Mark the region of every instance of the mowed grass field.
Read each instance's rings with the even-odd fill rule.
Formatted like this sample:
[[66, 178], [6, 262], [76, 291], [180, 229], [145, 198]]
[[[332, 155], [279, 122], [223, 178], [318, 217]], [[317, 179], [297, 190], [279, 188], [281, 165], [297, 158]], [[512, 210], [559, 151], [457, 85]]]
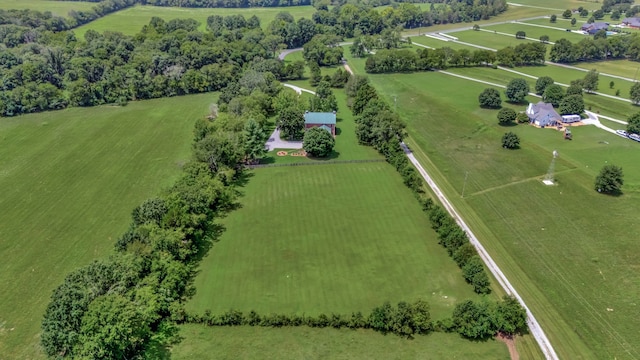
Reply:
[[472, 343], [453, 334], [434, 333], [427, 336], [419, 336], [411, 340], [392, 335], [384, 335], [371, 331], [355, 331], [344, 329], [313, 329], [304, 327], [274, 329], [270, 328], [236, 327], [213, 328], [200, 325], [187, 325], [181, 327], [180, 335], [186, 337], [184, 341], [171, 350], [171, 358], [175, 360], [188, 359], [279, 359], [283, 360], [306, 359], [378, 359], [382, 360], [399, 359], [500, 359], [509, 360], [507, 346], [494, 340]]
[[228, 16], [241, 14], [247, 19], [255, 14], [260, 19], [262, 27], [266, 28], [276, 15], [281, 12], [288, 12], [296, 19], [303, 17], [310, 18], [316, 10], [311, 6], [274, 7], [266, 8], [187, 8], [167, 7], [145, 6], [135, 6], [114, 13], [84, 25], [74, 30], [77, 36], [82, 37], [87, 30], [91, 29], [99, 32], [108, 31], [117, 31], [129, 35], [133, 35], [139, 32], [143, 26], [148, 24], [152, 17], [158, 17], [167, 21], [178, 18], [185, 19], [191, 18], [200, 22], [200, 29], [205, 31], [206, 27], [207, 18], [212, 15]]
[[[372, 82], [390, 100], [392, 95], [398, 95], [398, 111], [409, 124], [410, 142], [419, 159], [436, 179], [458, 208], [521, 294], [542, 325], [561, 358], [580, 359], [634, 359], [640, 357], [640, 310], [637, 304], [640, 288], [636, 274], [640, 256], [640, 246], [637, 242], [638, 214], [640, 207], [640, 169], [637, 165], [640, 149], [637, 143], [592, 127], [575, 127], [573, 141], [563, 140], [560, 132], [520, 125], [506, 128], [497, 126], [496, 111], [479, 109], [476, 96], [487, 86], [435, 73], [410, 74], [370, 75]], [[611, 163], [622, 166], [625, 172], [624, 196], [611, 198], [593, 191], [593, 180], [601, 166]], [[500, 147], [500, 138], [506, 130], [520, 134], [522, 149], [507, 152]], [[540, 182], [549, 166], [553, 149], [561, 154], [555, 165], [557, 186], [545, 187]], [[349, 59], [351, 67], [362, 73], [364, 60]], [[465, 197], [460, 197], [466, 179]]]
[[0, 9], [28, 9], [37, 10], [42, 12], [49, 11], [54, 15], [65, 17], [68, 16], [69, 11], [74, 10], [90, 10], [95, 4], [90, 2], [76, 1], [66, 1], [44, 0], [2, 0], [0, 3]]
[[157, 194], [164, 187], [170, 186], [180, 172], [181, 164], [189, 158], [193, 124], [197, 118], [206, 114], [210, 103], [215, 100], [213, 94], [197, 95], [129, 103], [126, 107], [107, 106], [73, 109], [1, 119], [0, 124], [0, 188], [4, 189], [0, 202], [0, 289], [0, 359], [42, 358], [38, 336], [43, 313], [54, 288], [60, 284], [67, 273], [96, 259], [105, 257], [110, 253], [116, 240], [129, 225], [131, 210], [142, 201]]
[[[527, 37], [537, 39], [544, 35], [549, 36], [551, 43], [563, 38], [575, 43], [576, 43], [588, 37], [589, 36], [566, 31], [566, 28], [562, 28], [559, 24], [549, 24], [544, 26], [557, 27], [557, 29], [545, 28], [537, 26], [528, 25], [525, 23], [510, 23], [506, 24], [502, 24], [483, 27], [484, 30], [494, 31], [512, 34], [515, 40], [515, 34], [519, 31], [524, 31]], [[569, 29], [576, 30], [581, 28], [577, 25], [571, 28], [570, 23], [567, 23]]]
[[355, 311], [366, 313], [383, 302], [412, 301], [421, 297], [430, 302], [434, 318], [450, 317], [455, 301], [477, 297], [462, 278], [460, 271], [437, 242], [436, 234], [430, 227], [428, 218], [392, 166], [384, 162], [265, 168], [257, 169], [243, 192], [242, 207], [225, 219], [226, 232], [201, 264], [195, 283], [197, 293], [188, 304], [189, 311], [221, 313], [232, 308], [244, 311], [255, 310], [260, 313], [294, 313], [314, 315], [331, 312], [349, 314]]

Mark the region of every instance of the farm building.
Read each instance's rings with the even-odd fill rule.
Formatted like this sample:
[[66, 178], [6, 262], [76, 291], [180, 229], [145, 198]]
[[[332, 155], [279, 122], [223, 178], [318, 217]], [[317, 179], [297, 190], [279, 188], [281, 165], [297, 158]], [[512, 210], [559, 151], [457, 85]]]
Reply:
[[324, 129], [330, 132], [334, 137], [336, 134], [336, 112], [313, 112], [305, 111], [304, 117], [305, 129], [309, 129], [315, 127], [319, 127]]
[[556, 126], [560, 124], [563, 119], [554, 109], [552, 104], [543, 102], [539, 102], [536, 104], [530, 103], [525, 113], [526, 113], [529, 118], [531, 123], [541, 127], [552, 126]]
[[599, 31], [600, 30], [607, 30], [609, 24], [605, 22], [596, 22], [592, 23], [588, 23], [582, 26], [581, 30], [589, 34], [589, 35], [593, 35]]
[[640, 29], [640, 18], [636, 17], [632, 18], [626, 18], [622, 20], [622, 24], [623, 24], [631, 28]]

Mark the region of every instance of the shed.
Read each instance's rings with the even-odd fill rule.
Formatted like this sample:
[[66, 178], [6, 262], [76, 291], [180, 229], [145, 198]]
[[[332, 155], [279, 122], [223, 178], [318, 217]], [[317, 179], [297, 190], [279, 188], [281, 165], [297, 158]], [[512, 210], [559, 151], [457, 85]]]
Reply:
[[581, 121], [581, 119], [580, 115], [576, 115], [575, 114], [571, 115], [563, 115], [562, 118], [562, 122], [565, 123], [572, 123]]

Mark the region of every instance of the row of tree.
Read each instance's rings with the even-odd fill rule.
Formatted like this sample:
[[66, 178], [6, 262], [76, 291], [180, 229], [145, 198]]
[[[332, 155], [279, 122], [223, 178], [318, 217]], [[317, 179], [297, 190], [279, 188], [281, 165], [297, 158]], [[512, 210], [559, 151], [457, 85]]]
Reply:
[[[365, 71], [372, 73], [408, 72], [420, 70], [443, 69], [455, 67], [486, 66], [492, 64], [496, 64], [508, 66], [539, 65], [544, 64], [546, 48], [543, 43], [524, 43], [513, 47], [509, 46], [496, 52], [479, 49], [475, 50], [461, 49], [457, 50], [447, 47], [432, 49], [419, 49], [415, 51], [407, 49], [393, 50], [380, 50], [368, 56], [365, 65]], [[353, 44], [351, 50], [352, 54], [357, 55], [361, 53]]]
[[140, 3], [149, 5], [160, 6], [182, 7], [201, 8], [237, 8], [260, 7], [276, 7], [299, 6], [312, 5], [312, 0], [138, 0]]
[[[178, 339], [176, 323], [184, 312], [184, 302], [195, 292], [192, 283], [199, 260], [204, 256], [223, 230], [218, 220], [237, 207], [237, 195], [236, 184], [244, 179], [243, 164], [254, 162], [263, 155], [266, 138], [265, 128], [251, 115], [257, 113], [255, 109], [239, 115], [231, 112], [213, 112], [209, 118], [198, 120], [195, 125], [192, 158], [184, 167], [182, 174], [172, 186], [155, 197], [147, 200], [133, 210], [129, 228], [115, 243], [115, 254], [106, 259], [97, 261], [70, 273], [59, 287], [55, 289], [43, 318], [41, 341], [46, 355], [57, 358], [128, 359], [143, 358], [146, 351], [167, 345]], [[258, 77], [252, 69], [240, 81], [244, 86]], [[279, 86], [272, 94], [277, 96], [283, 87]]]
[[305, 326], [315, 328], [329, 328], [370, 329], [385, 334], [391, 333], [404, 337], [412, 338], [416, 335], [426, 335], [434, 331], [456, 332], [468, 339], [486, 339], [501, 333], [510, 335], [527, 332], [526, 313], [517, 300], [511, 297], [504, 297], [502, 301], [491, 302], [486, 300], [474, 301], [469, 300], [456, 304], [452, 316], [442, 320], [432, 321], [429, 304], [423, 300], [418, 300], [412, 303], [400, 302], [395, 307], [386, 301], [382, 306], [376, 307], [366, 316], [360, 312], [355, 312], [349, 315], [336, 314], [312, 316], [292, 314], [275, 314], [261, 315], [254, 311], [247, 313], [235, 310], [231, 310], [216, 316], [207, 310], [203, 315], [185, 313], [180, 316], [180, 321], [211, 326], [241, 326], [288, 327]]
[[634, 33], [630, 35], [593, 38], [587, 37], [577, 43], [573, 43], [566, 39], [561, 39], [555, 42], [550, 51], [549, 58], [552, 62], [566, 63], [570, 63], [582, 61], [591, 61], [613, 59], [627, 59], [635, 61], [640, 61], [640, 35]]

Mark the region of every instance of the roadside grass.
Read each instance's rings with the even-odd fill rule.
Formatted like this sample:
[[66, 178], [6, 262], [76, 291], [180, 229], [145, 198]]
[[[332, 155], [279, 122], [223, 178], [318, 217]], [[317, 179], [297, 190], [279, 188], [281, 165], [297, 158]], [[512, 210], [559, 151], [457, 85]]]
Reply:
[[199, 117], [205, 115], [214, 94], [198, 95], [134, 102], [125, 107], [109, 106], [69, 109], [2, 119], [0, 123], [0, 187], [5, 190], [0, 200], [0, 245], [3, 260], [0, 266], [0, 288], [4, 289], [0, 301], [0, 354], [9, 359], [42, 358], [38, 336], [43, 313], [53, 290], [70, 271], [109, 254], [116, 240], [129, 225], [131, 209], [147, 198], [156, 195], [161, 188], [171, 185], [190, 153], [193, 123]]
[[31, 0], [2, 0], [0, 3], [0, 9], [10, 10], [11, 9], [28, 9], [40, 11], [42, 12], [49, 11], [54, 15], [64, 17], [68, 17], [69, 11], [74, 10], [80, 11], [81, 10], [90, 10], [96, 5], [90, 2], [70, 1]]
[[187, 305], [188, 311], [221, 313], [232, 308], [244, 311], [255, 310], [260, 313], [294, 313], [314, 315], [331, 312], [349, 314], [355, 311], [366, 313], [384, 302], [412, 301], [420, 297], [430, 302], [433, 318], [449, 317], [456, 301], [478, 297], [464, 281], [459, 270], [440, 245], [419, 205], [391, 165], [382, 162], [269, 168], [256, 169], [241, 198], [242, 207], [223, 221], [226, 230], [216, 247], [202, 262], [195, 283], [197, 293]]
[[[640, 284], [632, 279], [640, 253], [635, 231], [640, 193], [640, 168], [635, 165], [640, 149], [636, 143], [590, 126], [574, 127], [574, 141], [565, 141], [557, 131], [520, 125], [505, 129], [496, 124], [495, 111], [479, 109], [476, 95], [487, 86], [435, 73], [369, 75], [371, 80], [389, 101], [392, 95], [398, 95], [398, 111], [409, 124], [410, 144], [414, 144], [418, 158], [443, 188], [516, 287], [540, 322], [562, 358], [639, 358], [640, 336], [636, 330], [640, 313], [634, 301], [640, 293]], [[619, 197], [604, 196], [593, 191], [593, 179], [604, 163], [620, 164], [625, 172], [624, 196]], [[505, 151], [499, 147], [500, 136], [506, 130], [520, 134], [522, 148], [517, 151]], [[539, 180], [547, 173], [553, 149], [561, 153], [555, 167], [558, 186], [544, 187]], [[363, 61], [350, 59], [350, 65], [363, 74]], [[461, 194], [467, 174], [464, 199]]]
[[200, 22], [199, 30], [206, 30], [206, 26], [207, 18], [212, 15], [218, 15], [225, 16], [241, 14], [247, 19], [255, 14], [260, 19], [262, 28], [266, 28], [276, 15], [281, 12], [288, 12], [296, 19], [303, 17], [310, 18], [316, 10], [311, 6], [272, 7], [266, 8], [261, 7], [249, 8], [193, 8], [159, 7], [147, 5], [142, 6], [138, 5], [111, 14], [84, 25], [74, 30], [78, 37], [82, 37], [87, 30], [91, 29], [99, 32], [108, 31], [118, 31], [128, 35], [133, 35], [139, 32], [143, 26], [148, 24], [152, 17], [160, 17], [167, 21], [178, 18], [185, 19], [191, 18]]
[[[495, 31], [513, 34], [514, 38], [516, 33], [519, 31], [524, 31], [527, 37], [538, 39], [543, 35], [549, 36], [551, 43], [563, 38], [575, 43], [587, 38], [587, 36], [571, 32], [567, 32], [564, 28], [561, 28], [553, 24], [545, 25], [557, 27], [560, 29], [555, 29], [545, 28], [518, 23], [510, 23], [508, 24], [501, 24], [484, 27], [485, 30]], [[580, 26], [577, 26], [572, 29], [578, 30]]]
[[495, 340], [481, 342], [470, 342], [452, 334], [435, 333], [425, 336], [419, 336], [411, 340], [392, 335], [383, 335], [369, 330], [325, 329], [315, 329], [303, 327], [294, 328], [290, 327], [281, 328], [235, 327], [215, 328], [198, 325], [185, 325], [180, 327], [180, 335], [186, 339], [170, 350], [174, 360], [210, 358], [221, 359], [316, 359], [320, 358], [339, 359], [416, 359], [423, 358], [446, 359], [509, 359], [508, 351], [505, 345]]

